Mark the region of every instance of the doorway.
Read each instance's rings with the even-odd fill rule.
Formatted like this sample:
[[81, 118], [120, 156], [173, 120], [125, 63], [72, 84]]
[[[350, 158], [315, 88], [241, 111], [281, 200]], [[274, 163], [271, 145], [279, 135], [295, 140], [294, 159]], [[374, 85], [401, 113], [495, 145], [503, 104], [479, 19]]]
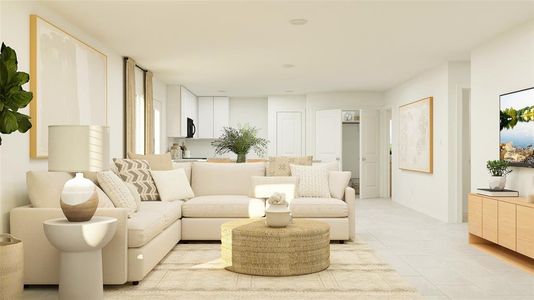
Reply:
[[471, 149], [470, 140], [471, 136], [470, 127], [471, 129], [470, 115], [471, 105], [470, 92], [470, 88], [462, 88], [460, 98], [461, 101], [458, 107], [460, 111], [459, 118], [460, 122], [459, 131], [460, 135], [459, 139], [460, 143], [459, 159], [460, 165], [459, 171], [461, 175], [460, 189], [461, 195], [461, 205], [457, 205], [460, 209], [459, 215], [462, 222], [467, 222], [468, 204], [468, 194], [471, 189]]
[[359, 111], [343, 111], [342, 134], [342, 170], [351, 172], [351, 178], [349, 182], [349, 186], [355, 189], [357, 196], [360, 192], [360, 134]]

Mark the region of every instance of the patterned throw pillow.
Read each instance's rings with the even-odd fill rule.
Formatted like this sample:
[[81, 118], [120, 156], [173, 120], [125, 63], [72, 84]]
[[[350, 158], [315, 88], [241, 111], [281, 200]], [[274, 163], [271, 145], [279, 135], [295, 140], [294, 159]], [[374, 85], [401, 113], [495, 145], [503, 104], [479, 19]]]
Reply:
[[119, 176], [127, 183], [132, 183], [137, 189], [140, 195], [142, 201], [159, 200], [159, 195], [155, 184], [151, 175], [150, 170], [149, 164], [146, 160], [123, 159], [113, 159], [118, 171]]
[[300, 197], [312, 197], [331, 198], [329, 187], [329, 182], [328, 180], [329, 172], [327, 168], [322, 166], [302, 166], [290, 164], [291, 175], [299, 178], [299, 193]]
[[280, 156], [276, 157], [270, 157], [268, 166], [266, 172], [266, 176], [291, 176], [290, 164], [299, 165], [304, 165], [308, 166], [312, 165], [313, 156], [296, 157], [289, 157]]

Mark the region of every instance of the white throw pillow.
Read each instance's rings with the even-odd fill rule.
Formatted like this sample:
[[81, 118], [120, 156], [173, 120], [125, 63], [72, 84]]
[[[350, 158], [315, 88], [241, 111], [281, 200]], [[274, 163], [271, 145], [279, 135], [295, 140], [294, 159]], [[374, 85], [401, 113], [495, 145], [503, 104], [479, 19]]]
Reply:
[[136, 211], [139, 211], [141, 207], [141, 197], [135, 185], [131, 183], [126, 183], [126, 185], [133, 197], [137, 207]]
[[128, 215], [135, 213], [138, 209], [138, 205], [135, 199], [127, 185], [124, 181], [111, 171], [106, 171], [97, 173], [97, 179], [100, 186], [108, 196], [113, 203], [117, 208], [126, 208], [128, 211]]
[[329, 184], [330, 194], [332, 198], [343, 200], [345, 189], [348, 185], [351, 178], [351, 171], [329, 171]]
[[175, 170], [161, 171], [155, 171], [151, 170], [151, 174], [154, 181], [157, 187], [160, 197], [161, 201], [165, 201], [182, 200], [189, 199], [194, 197], [194, 193], [190, 185], [184, 169], [173, 169]]
[[299, 197], [313, 197], [330, 198], [329, 184], [328, 179], [329, 172], [327, 168], [323, 166], [303, 166], [295, 165], [291, 164], [290, 167], [292, 176], [295, 176], [299, 178]]

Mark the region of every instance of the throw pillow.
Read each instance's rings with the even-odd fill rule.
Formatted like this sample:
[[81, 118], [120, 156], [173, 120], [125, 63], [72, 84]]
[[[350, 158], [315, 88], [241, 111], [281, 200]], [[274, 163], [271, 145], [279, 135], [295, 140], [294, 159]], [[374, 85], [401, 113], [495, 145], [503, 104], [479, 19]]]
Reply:
[[285, 176], [251, 176], [251, 188], [250, 197], [255, 198], [269, 198], [273, 194], [277, 192], [280, 193], [284, 193], [288, 202], [297, 197], [298, 197], [298, 186], [299, 180], [297, 177]]
[[136, 204], [136, 211], [139, 211], [141, 207], [141, 200], [139, 192], [138, 193], [136, 186], [131, 183], [125, 183], [134, 200]]
[[189, 199], [194, 197], [194, 193], [190, 185], [184, 169], [174, 169], [176, 170], [162, 171], [156, 171], [152, 170], [151, 173], [157, 187], [161, 201], [165, 201], [182, 200]]
[[173, 168], [172, 160], [171, 155], [169, 152], [164, 154], [157, 154], [141, 155], [129, 152], [128, 154], [128, 158], [130, 159], [141, 160], [146, 160], [149, 164], [151, 170], [172, 170]]
[[126, 159], [114, 159], [114, 162], [117, 167], [119, 176], [126, 182], [135, 185], [140, 195], [142, 201], [159, 200], [159, 196], [157, 188], [154, 182], [150, 172], [150, 167], [147, 161], [142, 160]]
[[345, 190], [351, 178], [351, 171], [330, 171], [329, 174], [329, 180], [328, 178], [329, 184], [330, 194], [332, 198], [343, 200], [344, 196]]
[[132, 194], [128, 188], [125, 182], [120, 179], [116, 174], [111, 171], [106, 171], [97, 173], [97, 179], [99, 184], [108, 196], [113, 203], [117, 208], [127, 208], [129, 216], [138, 210], [137, 204]]
[[340, 171], [339, 162], [337, 161], [332, 161], [328, 162], [318, 162], [311, 164], [314, 166], [321, 166], [325, 167], [330, 171]]
[[313, 197], [330, 198], [329, 184], [328, 179], [329, 172], [327, 168], [323, 166], [303, 166], [295, 165], [291, 164], [290, 167], [292, 176], [295, 176], [299, 178], [299, 193], [300, 197]]
[[266, 172], [266, 176], [291, 176], [290, 164], [299, 165], [308, 165], [306, 166], [312, 165], [313, 156], [296, 157], [289, 157], [279, 156], [277, 157], [270, 157]]

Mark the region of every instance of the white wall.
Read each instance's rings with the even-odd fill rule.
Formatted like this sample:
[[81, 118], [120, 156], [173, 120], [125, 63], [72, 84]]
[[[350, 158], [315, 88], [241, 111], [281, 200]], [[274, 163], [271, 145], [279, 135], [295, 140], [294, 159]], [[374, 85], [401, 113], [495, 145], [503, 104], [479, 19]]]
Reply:
[[[30, 14], [36, 14], [46, 19], [80, 39], [98, 49], [107, 55], [108, 61], [108, 125], [110, 129], [110, 137], [111, 141], [110, 150], [111, 157], [123, 157], [123, 58], [113, 51], [72, 24], [40, 4], [35, 2], [14, 1], [10, 2], [0, 1], [1, 23], [0, 29], [2, 41], [16, 50], [18, 56], [19, 70], [29, 72], [29, 22]], [[2, 186], [0, 198], [0, 232], [8, 232], [8, 214], [12, 208], [28, 203], [25, 180], [25, 173], [29, 170], [47, 170], [47, 160], [29, 160], [29, 134], [14, 133], [10, 135], [2, 135], [3, 143], [1, 147], [0, 177]], [[20, 112], [28, 114], [28, 107]]]
[[309, 155], [315, 155], [315, 115], [317, 110], [339, 109], [344, 110], [355, 110], [367, 108], [373, 108], [378, 109], [384, 106], [384, 102], [382, 93], [374, 92], [341, 92], [337, 93], [319, 93], [306, 95], [306, 153]]
[[[450, 196], [450, 177], [457, 174], [453, 172], [456, 161], [451, 161], [456, 155], [449, 155], [450, 150], [457, 146], [455, 139], [450, 145], [450, 138], [449, 119], [453, 119], [456, 112], [450, 113], [451, 102], [457, 101], [455, 92], [451, 94], [452, 87], [469, 85], [468, 63], [446, 63], [432, 69], [385, 93], [386, 105], [392, 107], [393, 133], [393, 154], [392, 158], [393, 188], [393, 200], [413, 209], [444, 221], [453, 221], [454, 217], [450, 211], [450, 207], [456, 199]], [[433, 116], [434, 134], [433, 148], [434, 154], [434, 161], [433, 174], [422, 173], [402, 170], [398, 169], [398, 134], [398, 115], [400, 106], [429, 96], [433, 97], [434, 112]]]
[[306, 96], [268, 96], [268, 140], [270, 141], [268, 149], [268, 156], [276, 156], [276, 132], [277, 112], [300, 112], [302, 115], [302, 143], [305, 154], [306, 136]]
[[[534, 20], [512, 30], [498, 36], [474, 49], [471, 56], [471, 74], [472, 78], [471, 93], [471, 158], [471, 187], [473, 191], [477, 188], [487, 186], [488, 173], [485, 167], [487, 160], [499, 159], [499, 95], [510, 92], [534, 86]], [[534, 169], [526, 168], [514, 168], [513, 172], [508, 176], [507, 187], [518, 190], [522, 196], [528, 195], [533, 185]]]
[[248, 124], [258, 129], [258, 136], [266, 139], [268, 135], [267, 114], [267, 106], [268, 101], [267, 98], [244, 98], [230, 97], [230, 111], [229, 122], [231, 127]]

